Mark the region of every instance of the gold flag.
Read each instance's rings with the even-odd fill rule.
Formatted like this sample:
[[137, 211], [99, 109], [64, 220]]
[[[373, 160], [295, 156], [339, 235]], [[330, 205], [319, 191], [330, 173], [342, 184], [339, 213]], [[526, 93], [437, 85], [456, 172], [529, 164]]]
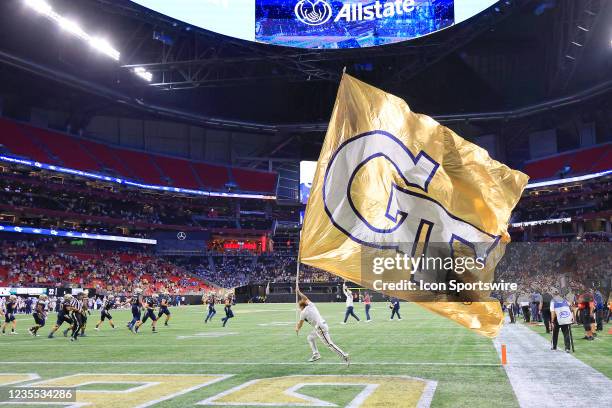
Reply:
[[[448, 247], [455, 260], [461, 249], [469, 248], [485, 267], [461, 275], [460, 282], [491, 282], [496, 264], [503, 255], [505, 243], [511, 241], [507, 232], [508, 220], [528, 181], [528, 176], [491, 159], [485, 150], [462, 138], [430, 117], [412, 112], [403, 100], [345, 74], [342, 79], [312, 185], [301, 236], [299, 261], [326, 271], [369, 288], [408, 300], [416, 300], [404, 292], [381, 288], [374, 275], [364, 272], [365, 254], [372, 249], [388, 254], [409, 254], [414, 257], [434, 251], [434, 243]], [[465, 303], [448, 294], [437, 293], [433, 300], [417, 302], [422, 306], [489, 337], [495, 337], [501, 328], [503, 315], [499, 302], [487, 297]]]

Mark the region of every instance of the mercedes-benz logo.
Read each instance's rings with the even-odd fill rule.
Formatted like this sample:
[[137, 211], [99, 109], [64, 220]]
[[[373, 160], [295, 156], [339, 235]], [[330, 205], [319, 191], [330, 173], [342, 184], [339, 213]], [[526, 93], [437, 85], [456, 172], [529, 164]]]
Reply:
[[180, 240], [185, 240], [187, 236], [185, 232], [178, 232], [177, 235], [177, 239]]

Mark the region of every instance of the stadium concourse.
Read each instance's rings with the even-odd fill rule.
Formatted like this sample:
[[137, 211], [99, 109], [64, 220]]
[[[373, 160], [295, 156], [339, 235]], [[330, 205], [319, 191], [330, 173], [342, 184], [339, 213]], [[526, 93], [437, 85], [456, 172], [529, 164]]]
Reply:
[[[612, 407], [612, 61], [610, 0], [363, 0], [3, 0], [0, 5], [0, 406], [14, 408], [26, 405], [115, 408], [215, 406], [260, 407], [521, 408]], [[496, 291], [377, 292], [370, 277], [398, 283], [368, 266], [370, 251], [382, 256], [424, 259], [446, 254], [452, 263], [438, 268], [416, 267], [401, 274], [402, 282], [452, 283], [500, 283]], [[482, 261], [485, 269], [457, 267], [456, 260]]]

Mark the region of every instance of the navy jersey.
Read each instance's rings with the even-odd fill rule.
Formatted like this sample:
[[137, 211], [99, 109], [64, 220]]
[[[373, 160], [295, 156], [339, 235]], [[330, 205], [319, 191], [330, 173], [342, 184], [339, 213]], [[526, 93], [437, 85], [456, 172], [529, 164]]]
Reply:
[[161, 308], [162, 307], [168, 307], [169, 305], [169, 300], [167, 296], [163, 295], [161, 295], [159, 299]]
[[153, 297], [149, 297], [145, 299], [145, 301], [147, 304], [147, 309], [154, 309], [156, 306], [156, 301]]
[[40, 299], [36, 304], [35, 310], [39, 313], [44, 313], [46, 310], [46, 304], [44, 301], [40, 301]]
[[71, 305], [71, 301], [69, 300], [64, 300], [62, 304], [62, 309], [60, 310], [64, 313], [68, 313], [69, 312], [69, 308]]
[[7, 315], [8, 314], [14, 314], [15, 312], [16, 306], [16, 302], [8, 301], [7, 301], [5, 306]]
[[108, 311], [114, 308], [115, 306], [114, 300], [106, 300], [103, 305], [102, 310], [104, 311]]
[[140, 295], [133, 295], [131, 299], [131, 305], [134, 306], [140, 306], [141, 300], [141, 299]]

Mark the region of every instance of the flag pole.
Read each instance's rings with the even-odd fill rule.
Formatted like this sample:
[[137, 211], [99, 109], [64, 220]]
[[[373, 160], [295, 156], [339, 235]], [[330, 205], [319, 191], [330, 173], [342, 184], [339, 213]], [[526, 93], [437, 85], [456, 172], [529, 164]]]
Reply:
[[297, 325], [298, 319], [298, 288], [299, 282], [301, 253], [301, 235], [302, 231], [300, 229], [299, 234], [300, 241], [298, 245], [298, 252], [296, 270], [295, 292], [295, 321]]

